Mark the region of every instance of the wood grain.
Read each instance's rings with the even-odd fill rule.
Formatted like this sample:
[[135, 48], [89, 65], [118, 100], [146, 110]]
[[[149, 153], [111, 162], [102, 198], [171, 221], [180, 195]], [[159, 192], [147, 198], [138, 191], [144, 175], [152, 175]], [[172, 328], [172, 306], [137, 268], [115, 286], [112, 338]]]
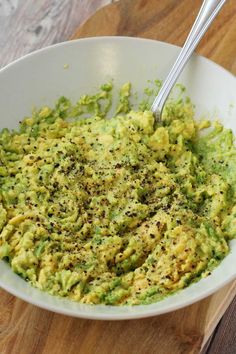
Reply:
[[[0, 354], [24, 354], [97, 353], [134, 354], [138, 353], [177, 354], [197, 354], [205, 344], [236, 293], [236, 283], [235, 281], [214, 295], [187, 308], [162, 316], [135, 321], [104, 322], [75, 319], [51, 313], [28, 304], [0, 290]], [[105, 0], [82, 0], [58, 1], [41, 0], [40, 5], [32, 6], [32, 0], [0, 0], [0, 66], [6, 64], [17, 57], [35, 49], [70, 38], [85, 37], [99, 35], [127, 35], [158, 39], [179, 45], [183, 43], [201, 2], [200, 0], [123, 0], [100, 10], [81, 27], [75, 30], [88, 16], [101, 6], [111, 1]], [[197, 52], [209, 57], [235, 73], [236, 69], [236, 0], [228, 0], [227, 4], [199, 47]], [[213, 354], [235, 354], [236, 338], [232, 333], [230, 344], [227, 340], [229, 334], [234, 332], [231, 328], [232, 320], [236, 329], [235, 311], [231, 310], [218, 327], [221, 331], [221, 341], [215, 341], [216, 335], [214, 336], [207, 352]]]
[[236, 324], [236, 298], [235, 296], [234, 300], [229, 307], [226, 312], [219, 325], [218, 326], [217, 330], [213, 337], [209, 346], [208, 354], [212, 353], [213, 354], [225, 354], [223, 353], [231, 354], [235, 354], [236, 352], [236, 330], [235, 332]]
[[206, 333], [213, 330], [214, 325], [219, 321], [219, 317], [225, 310], [226, 303], [222, 304], [222, 298], [232, 298], [235, 293], [235, 282], [213, 296], [186, 308], [169, 314], [146, 319], [127, 321], [93, 321], [73, 318], [51, 313], [28, 304], [0, 290], [0, 311], [1, 315], [0, 322], [0, 354], [29, 354], [33, 353], [54, 354], [66, 353], [71, 354], [77, 353], [118, 354], [154, 353], [163, 354], [173, 353], [190, 354], [198, 354], [204, 342]]
[[[81, 27], [76, 31], [72, 38], [88, 37], [92, 36], [111, 35], [135, 36], [146, 38], [156, 39], [181, 46], [185, 40], [198, 11], [202, 1], [200, 0], [167, 0], [163, 1], [157, 0], [123, 0], [106, 7], [96, 13], [96, 16], [92, 17]], [[236, 45], [236, 0], [228, 0], [226, 4], [202, 40], [197, 50], [198, 53], [212, 59], [234, 73], [236, 73], [236, 57], [235, 53]]]
[[32, 51], [52, 44], [67, 40], [75, 30], [75, 28], [81, 24], [99, 8], [104, 5], [111, 3], [111, 0], [58, 0], [54, 1], [50, 0], [41, 0], [35, 2], [31, 0], [0, 0], [0, 67], [4, 66], [15, 59]]

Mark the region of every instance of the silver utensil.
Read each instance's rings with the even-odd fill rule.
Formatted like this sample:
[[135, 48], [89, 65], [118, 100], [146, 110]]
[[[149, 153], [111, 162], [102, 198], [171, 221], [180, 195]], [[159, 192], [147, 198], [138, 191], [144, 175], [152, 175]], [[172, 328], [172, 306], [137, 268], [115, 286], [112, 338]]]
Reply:
[[192, 54], [195, 49], [206, 31], [226, 1], [227, 0], [204, 0], [196, 19], [186, 40], [184, 45], [181, 50], [172, 68], [164, 82], [150, 109], [154, 114], [156, 121], [160, 121], [164, 105], [177, 79], [181, 73]]

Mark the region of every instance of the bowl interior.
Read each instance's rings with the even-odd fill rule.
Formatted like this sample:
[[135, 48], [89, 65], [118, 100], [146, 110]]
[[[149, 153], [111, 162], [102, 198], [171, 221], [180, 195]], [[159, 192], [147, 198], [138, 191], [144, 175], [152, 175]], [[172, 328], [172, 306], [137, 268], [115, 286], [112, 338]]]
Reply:
[[[178, 47], [161, 42], [134, 38], [110, 37], [101, 37], [67, 42], [35, 52], [9, 65], [0, 71], [0, 112], [1, 118], [0, 127], [15, 128], [23, 117], [31, 114], [32, 107], [46, 105], [53, 105], [56, 99], [62, 95], [66, 96], [75, 101], [81, 94], [95, 92], [100, 85], [108, 80], [113, 79], [116, 87], [130, 80], [134, 89], [141, 98], [148, 79], [164, 79], [179, 51]], [[236, 274], [236, 270], [233, 266], [236, 255], [236, 240], [231, 242], [231, 252], [213, 272], [210, 276], [172, 296], [158, 303], [149, 305], [132, 307], [89, 306], [54, 297], [33, 288], [21, 278], [14, 274], [6, 263], [0, 261], [0, 285], [9, 292], [29, 302], [44, 308], [73, 316], [97, 319], [123, 319], [144, 317], [164, 313], [185, 306], [203, 298], [215, 291], [234, 278]], [[236, 82], [235, 77], [222, 68], [206, 59], [194, 55], [178, 81], [186, 86], [188, 95], [196, 105], [196, 117], [218, 118], [236, 134], [236, 108], [234, 104], [236, 100]]]

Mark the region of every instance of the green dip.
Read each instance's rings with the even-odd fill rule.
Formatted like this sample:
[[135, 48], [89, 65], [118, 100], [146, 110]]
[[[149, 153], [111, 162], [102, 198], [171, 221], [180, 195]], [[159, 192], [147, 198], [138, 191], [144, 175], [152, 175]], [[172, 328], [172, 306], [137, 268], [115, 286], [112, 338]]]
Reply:
[[[106, 119], [111, 103], [111, 84], [105, 84], [95, 96], [85, 95], [73, 106], [67, 98], [61, 97], [53, 109], [46, 107], [34, 112], [32, 117], [23, 119], [17, 131], [2, 130], [0, 137], [0, 257], [8, 262], [14, 271], [34, 286], [51, 294], [65, 297], [87, 304], [131, 305], [146, 304], [157, 301], [208, 275], [229, 252], [228, 241], [236, 236], [236, 153], [231, 130], [226, 129], [218, 122], [202, 137], [198, 136], [201, 130], [210, 126], [208, 121], [195, 122], [193, 106], [188, 99], [170, 100], [165, 109], [162, 123], [155, 125], [152, 113], [147, 110], [132, 111], [129, 99], [130, 83], [122, 87], [116, 114], [112, 119]], [[145, 110], [147, 105], [142, 103], [141, 107]], [[90, 117], [81, 118], [84, 114]]]

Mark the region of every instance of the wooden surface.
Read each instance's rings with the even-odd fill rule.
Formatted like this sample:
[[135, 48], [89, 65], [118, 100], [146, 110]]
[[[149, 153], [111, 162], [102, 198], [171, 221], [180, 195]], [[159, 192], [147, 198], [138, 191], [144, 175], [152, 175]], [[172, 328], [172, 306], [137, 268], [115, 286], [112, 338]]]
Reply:
[[65, 41], [73, 34], [77, 27], [81, 24], [99, 8], [112, 2], [111, 0], [0, 0], [0, 68], [17, 58], [34, 50], [59, 42]]
[[105, 321], [94, 321], [72, 318], [51, 313], [27, 304], [2, 291], [1, 293], [0, 310], [1, 315], [0, 324], [0, 354], [29, 354], [33, 353], [52, 354], [88, 354], [98, 353], [103, 354], [148, 354], [152, 353], [163, 354], [195, 354], [199, 353], [204, 337], [204, 330], [209, 331], [218, 319], [215, 310], [217, 306], [221, 306], [222, 296], [230, 298], [235, 291], [235, 286], [231, 285], [214, 296], [189, 307], [166, 315], [145, 319], [113, 322]]
[[[73, 38], [108, 35], [114, 35], [133, 36], [156, 39], [182, 46], [193, 23], [202, 1], [198, 0], [124, 0], [106, 7], [97, 12], [96, 16], [92, 17], [81, 27], [75, 33]], [[197, 50], [198, 53], [207, 57], [218, 63], [236, 74], [236, 0], [228, 0], [218, 16], [202, 40]]]
[[[104, 322], [75, 319], [51, 313], [27, 304], [0, 290], [0, 354], [58, 353], [122, 353], [156, 353], [160, 354], [199, 353], [209, 337], [212, 338], [201, 352], [212, 354], [236, 354], [236, 298], [214, 332], [214, 329], [236, 292], [236, 283], [232, 283], [213, 296], [187, 308], [163, 316], [135, 321], [117, 322]], [[35, 49], [72, 37], [99, 35], [130, 35], [158, 39], [182, 45], [201, 1], [195, 0], [123, 0], [99, 11], [78, 30], [75, 29], [98, 8], [111, 1], [86, 0], [76, 1], [59, 0], [55, 1], [43, 0], [33, 4], [33, 0], [0, 0], [0, 67], [17, 57]], [[198, 52], [211, 58], [235, 73], [236, 67], [236, 0], [229, 0], [199, 48]]]

